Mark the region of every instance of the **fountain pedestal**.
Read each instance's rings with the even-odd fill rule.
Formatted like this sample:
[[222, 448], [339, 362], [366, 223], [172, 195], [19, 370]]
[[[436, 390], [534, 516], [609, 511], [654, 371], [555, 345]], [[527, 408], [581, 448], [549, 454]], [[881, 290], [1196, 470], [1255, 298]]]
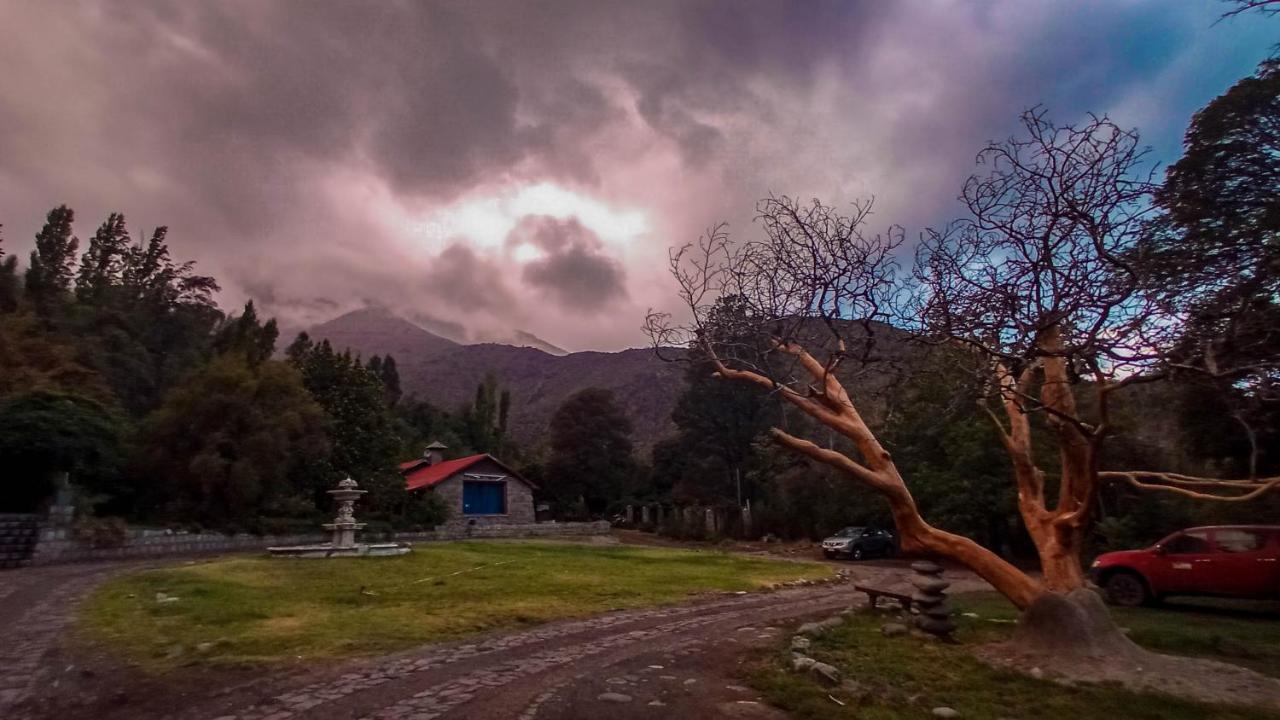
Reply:
[[321, 526], [332, 532], [331, 546], [338, 549], [356, 548], [355, 537], [355, 532], [365, 527], [365, 523], [356, 522], [353, 514], [354, 502], [368, 492], [358, 488], [357, 483], [349, 477], [339, 483], [338, 487], [327, 492], [338, 502], [338, 513], [333, 522]]
[[268, 547], [268, 551], [272, 556], [308, 558], [384, 556], [402, 555], [411, 551], [407, 545], [398, 543], [360, 544], [355, 541], [357, 531], [364, 528], [366, 524], [357, 522], [353, 515], [355, 501], [368, 491], [360, 489], [355, 481], [348, 477], [340, 482], [336, 488], [327, 492], [338, 502], [338, 513], [333, 522], [322, 524], [323, 528], [332, 532], [332, 541], [326, 544]]

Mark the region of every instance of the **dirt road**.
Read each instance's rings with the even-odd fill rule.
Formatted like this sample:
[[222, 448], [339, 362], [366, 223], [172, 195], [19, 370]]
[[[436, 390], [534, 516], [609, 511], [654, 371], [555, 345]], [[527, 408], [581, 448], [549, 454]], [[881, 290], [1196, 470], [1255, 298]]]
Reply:
[[[741, 682], [737, 668], [754, 653], [772, 650], [802, 618], [830, 614], [861, 602], [849, 583], [705, 598], [680, 606], [619, 612], [432, 646], [381, 658], [271, 669], [219, 670], [188, 668], [156, 679], [118, 662], [106, 648], [83, 645], [67, 634], [77, 601], [103, 578], [135, 566], [101, 565], [18, 571], [0, 576], [3, 629], [18, 642], [0, 650], [8, 682], [0, 703], [0, 717], [48, 720], [163, 718], [178, 720], [270, 720], [360, 718], [387, 720], [445, 718], [506, 718], [564, 720], [575, 718], [781, 718]], [[899, 584], [906, 574], [901, 563], [855, 565], [855, 578], [883, 585]]]

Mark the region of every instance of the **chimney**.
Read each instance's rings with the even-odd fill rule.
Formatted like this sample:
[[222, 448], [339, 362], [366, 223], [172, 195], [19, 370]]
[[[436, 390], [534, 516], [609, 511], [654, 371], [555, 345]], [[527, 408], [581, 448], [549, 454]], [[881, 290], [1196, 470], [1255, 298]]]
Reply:
[[434, 441], [424, 449], [423, 456], [428, 465], [436, 465], [443, 461], [443, 451], [447, 450], [447, 446], [438, 441]]

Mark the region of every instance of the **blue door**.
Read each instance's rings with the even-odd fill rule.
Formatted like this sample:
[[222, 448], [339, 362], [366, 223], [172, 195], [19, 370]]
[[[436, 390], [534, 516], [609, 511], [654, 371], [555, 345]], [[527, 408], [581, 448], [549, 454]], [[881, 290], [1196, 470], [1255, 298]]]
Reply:
[[464, 481], [463, 488], [463, 515], [486, 515], [505, 514], [505, 482]]

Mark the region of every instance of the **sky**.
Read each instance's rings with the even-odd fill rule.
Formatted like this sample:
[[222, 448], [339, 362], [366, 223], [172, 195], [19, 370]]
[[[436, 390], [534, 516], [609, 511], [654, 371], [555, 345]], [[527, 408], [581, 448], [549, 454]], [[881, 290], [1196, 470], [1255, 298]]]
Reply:
[[645, 344], [641, 328], [646, 309], [677, 310], [666, 254], [723, 220], [737, 239], [761, 232], [752, 220], [756, 200], [776, 193], [839, 205], [874, 196], [873, 228], [901, 224], [911, 238], [959, 213], [955, 199], [982, 145], [1013, 133], [1021, 110], [1042, 103], [1056, 123], [1078, 122], [1091, 111], [1137, 129], [1163, 165], [1178, 159], [1181, 136], [1193, 112], [1254, 69], [1280, 39], [1280, 20], [1252, 15], [1217, 21], [1226, 4], [1205, 0], [823, 2], [695, 1], [442, 2], [302, 0], [85, 2], [0, 0], [0, 212], [5, 250], [25, 257], [48, 209], [64, 202], [75, 209], [82, 244], [111, 210], [125, 213], [135, 237], [167, 224], [173, 254], [220, 280], [224, 309], [252, 300], [288, 327], [302, 327], [369, 304], [461, 324], [478, 339], [520, 328], [571, 350], [612, 350]]

